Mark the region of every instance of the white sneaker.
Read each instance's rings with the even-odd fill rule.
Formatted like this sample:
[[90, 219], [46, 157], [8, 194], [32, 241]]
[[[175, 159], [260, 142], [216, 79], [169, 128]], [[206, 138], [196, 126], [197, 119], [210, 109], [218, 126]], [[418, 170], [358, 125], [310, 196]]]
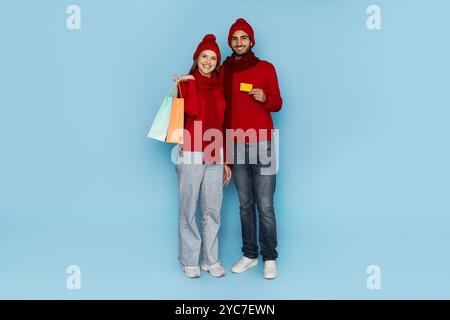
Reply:
[[225, 271], [224, 269], [219, 262], [216, 263], [211, 265], [201, 264], [201, 269], [205, 271], [208, 271], [212, 276], [217, 277], [221, 277], [225, 275]]
[[264, 267], [263, 271], [264, 275], [264, 278], [268, 279], [272, 279], [276, 278], [278, 274], [276, 265], [275, 260], [266, 260], [264, 263]]
[[232, 267], [232, 272], [237, 273], [241, 273], [246, 271], [250, 268], [258, 265], [258, 259], [251, 259], [244, 256]]
[[185, 275], [190, 278], [195, 278], [200, 277], [200, 269], [198, 265], [194, 265], [196, 266], [183, 266], [183, 270]]

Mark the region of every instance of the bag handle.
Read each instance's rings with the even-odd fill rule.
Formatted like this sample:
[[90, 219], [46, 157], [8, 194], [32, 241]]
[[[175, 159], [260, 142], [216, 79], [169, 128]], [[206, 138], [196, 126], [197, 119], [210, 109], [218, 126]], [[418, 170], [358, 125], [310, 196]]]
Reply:
[[180, 98], [183, 98], [180, 84], [180, 82], [178, 79], [177, 84], [178, 90], [180, 94]]
[[180, 98], [183, 98], [181, 90], [180, 82], [178, 79], [175, 84], [172, 86], [170, 90], [172, 97], [176, 97], [178, 92], [180, 93]]

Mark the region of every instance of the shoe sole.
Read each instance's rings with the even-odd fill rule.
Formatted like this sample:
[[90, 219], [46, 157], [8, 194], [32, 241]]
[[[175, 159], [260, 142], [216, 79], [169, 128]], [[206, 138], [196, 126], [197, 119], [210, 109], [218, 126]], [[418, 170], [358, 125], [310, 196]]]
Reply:
[[217, 278], [225, 276], [225, 273], [224, 273], [220, 275], [214, 275], [210, 272], [208, 268], [206, 267], [201, 266], [201, 270], [205, 271], [210, 273], [211, 275], [212, 276]]
[[258, 265], [258, 261], [257, 260], [253, 262], [248, 265], [248, 267], [241, 271], [236, 271], [232, 269], [232, 272], [237, 274], [245, 272], [251, 268], [256, 266]]
[[209, 272], [211, 276], [216, 277], [214, 278], [219, 278], [225, 276], [225, 273], [224, 273], [220, 275], [215, 275]]
[[200, 277], [201, 273], [200, 270], [198, 274], [189, 275], [185, 272], [183, 271], [185, 276], [188, 278], [196, 278]]

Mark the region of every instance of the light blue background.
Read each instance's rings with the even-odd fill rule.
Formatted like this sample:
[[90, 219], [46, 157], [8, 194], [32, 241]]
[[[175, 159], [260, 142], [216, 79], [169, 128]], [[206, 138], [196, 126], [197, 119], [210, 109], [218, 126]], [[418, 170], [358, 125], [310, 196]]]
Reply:
[[[338, 299], [450, 298], [450, 211], [449, 92], [450, 84], [449, 1], [400, 0], [208, 1], [81, 0], [1, 1], [0, 17], [0, 298], [115, 299]], [[172, 72], [187, 72], [196, 46], [205, 33], [216, 33], [224, 58], [231, 53], [225, 41], [231, 23], [242, 15], [255, 27], [256, 55], [275, 64], [284, 101], [283, 110], [273, 116], [280, 133], [280, 166], [276, 195], [279, 241], [279, 278], [270, 282], [262, 279], [262, 267], [237, 276], [229, 270], [240, 255], [240, 227], [237, 195], [233, 184], [226, 188], [221, 235], [221, 258], [229, 274], [217, 280], [204, 273], [198, 280], [184, 278], [177, 261], [177, 183], [168, 145], [146, 138], [147, 131], [165, 93], [170, 89]], [[66, 7], [72, 3], [81, 6], [82, 30], [70, 31], [66, 28]], [[82, 290], [73, 291], [66, 289], [66, 267], [72, 264], [81, 266]], [[382, 290], [366, 289], [366, 267], [373, 264], [381, 266]], [[382, 30], [368, 31], [366, 9], [371, 3], [381, 6]]]

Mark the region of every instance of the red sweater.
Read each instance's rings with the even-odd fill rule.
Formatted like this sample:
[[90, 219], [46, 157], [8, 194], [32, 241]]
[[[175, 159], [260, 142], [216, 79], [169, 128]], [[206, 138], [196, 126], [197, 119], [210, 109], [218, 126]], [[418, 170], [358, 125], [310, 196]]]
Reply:
[[[227, 98], [227, 107], [225, 129], [242, 129], [245, 131], [249, 129], [255, 129], [257, 132], [257, 141], [271, 140], [270, 129], [273, 129], [273, 121], [271, 116], [271, 112], [276, 112], [280, 110], [282, 106], [282, 100], [280, 93], [276, 71], [274, 67], [271, 63], [257, 59], [251, 51], [245, 56], [236, 62], [234, 56], [228, 57], [224, 64], [223, 68], [225, 73], [225, 82], [229, 79], [229, 84], [225, 83], [225, 94]], [[247, 92], [240, 90], [240, 83], [252, 84], [254, 89], [258, 88], [263, 90], [267, 100], [263, 103], [257, 101]], [[259, 134], [259, 129], [267, 129], [267, 135]], [[251, 136], [247, 140], [254, 142]], [[239, 64], [241, 59], [244, 64]]]
[[[215, 145], [220, 144], [221, 148], [223, 145], [223, 140], [215, 141], [215, 138], [210, 139], [213, 141], [203, 141], [203, 135], [207, 129], [217, 129], [223, 135], [224, 114], [226, 105], [223, 93], [223, 88], [221, 78], [214, 71], [211, 78], [205, 77], [196, 71], [192, 74], [196, 79], [180, 83], [181, 91], [181, 95], [184, 99], [184, 110], [185, 114], [184, 123], [184, 128], [189, 132], [191, 139], [185, 139], [182, 149], [188, 151], [204, 151], [207, 146], [214, 142]], [[201, 121], [201, 131], [198, 126], [196, 131], [193, 125], [195, 121]], [[216, 154], [212, 153], [213, 157]]]

